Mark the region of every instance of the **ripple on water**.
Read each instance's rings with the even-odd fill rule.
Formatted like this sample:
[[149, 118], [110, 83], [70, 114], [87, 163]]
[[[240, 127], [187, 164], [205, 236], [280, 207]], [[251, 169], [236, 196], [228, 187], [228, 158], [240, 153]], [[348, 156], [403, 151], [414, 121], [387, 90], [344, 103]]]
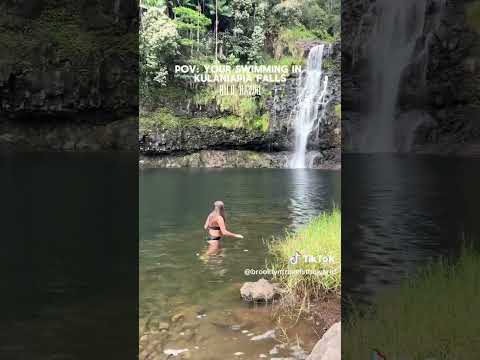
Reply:
[[[185, 332], [172, 325], [162, 342], [162, 350], [168, 346], [174, 349], [190, 348], [196, 351], [192, 358], [201, 360], [230, 359], [235, 352], [244, 352], [242, 359], [258, 358], [259, 354], [268, 354], [276, 342], [271, 339], [256, 342], [240, 332], [232, 330], [231, 326], [239, 325], [250, 334], [259, 335], [275, 327], [267, 310], [259, 308], [250, 308], [240, 301], [239, 288], [243, 282], [257, 279], [244, 276], [244, 269], [264, 269], [267, 250], [264, 240], [276, 236], [282, 235], [287, 228], [296, 227], [318, 213], [340, 203], [340, 173], [324, 171], [306, 171], [299, 175], [289, 170], [243, 169], [200, 171], [157, 169], [143, 174], [140, 189], [140, 315], [146, 324], [153, 319], [170, 322], [175, 312], [186, 312], [185, 322], [197, 323], [192, 339], [186, 341]], [[228, 239], [223, 240], [224, 251], [217, 257], [205, 257], [206, 244], [203, 224], [213, 201], [218, 199], [224, 200], [227, 211], [227, 225], [232, 231], [241, 233], [246, 237], [240, 240]], [[198, 318], [195, 308], [204, 308], [206, 316]], [[224, 323], [225, 328], [211, 323], [214, 319]], [[151, 335], [153, 340], [159, 335]], [[287, 350], [284, 356], [290, 356]]]

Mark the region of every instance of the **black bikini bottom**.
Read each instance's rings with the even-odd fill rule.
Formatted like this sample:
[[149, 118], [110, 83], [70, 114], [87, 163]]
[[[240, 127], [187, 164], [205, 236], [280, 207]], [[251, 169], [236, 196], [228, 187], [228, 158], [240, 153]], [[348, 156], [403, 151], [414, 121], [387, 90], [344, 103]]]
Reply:
[[220, 236], [215, 236], [217, 237], [213, 236], [208, 236], [207, 239], [207, 241], [214, 240], [220, 240], [223, 238]]

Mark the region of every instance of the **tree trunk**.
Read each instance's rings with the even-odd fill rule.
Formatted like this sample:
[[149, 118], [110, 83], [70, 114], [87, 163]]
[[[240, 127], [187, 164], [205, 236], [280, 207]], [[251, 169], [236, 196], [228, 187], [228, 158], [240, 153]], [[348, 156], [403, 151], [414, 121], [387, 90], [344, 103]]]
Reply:
[[[199, 53], [200, 41], [200, 28], [199, 24], [200, 20], [199, 19], [201, 18], [198, 18], [197, 23], [197, 54]], [[197, 3], [197, 9], [200, 17], [201, 13], [201, 10], [200, 1], [198, 0]]]
[[215, 60], [218, 61], [218, 0], [215, 0]]
[[193, 58], [194, 46], [193, 37], [193, 33], [190, 29], [189, 34], [190, 32], [191, 48], [190, 54], [191, 58]]

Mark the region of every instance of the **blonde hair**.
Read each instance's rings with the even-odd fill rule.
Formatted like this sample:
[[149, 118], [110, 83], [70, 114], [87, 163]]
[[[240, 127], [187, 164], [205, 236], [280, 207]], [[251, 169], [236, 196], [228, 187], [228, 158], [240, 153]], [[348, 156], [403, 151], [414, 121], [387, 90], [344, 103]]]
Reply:
[[226, 221], [225, 206], [223, 202], [218, 200], [219, 201], [215, 201], [213, 205], [214, 205], [214, 210], [210, 213], [209, 217], [211, 217], [215, 215], [221, 215], [225, 223]]

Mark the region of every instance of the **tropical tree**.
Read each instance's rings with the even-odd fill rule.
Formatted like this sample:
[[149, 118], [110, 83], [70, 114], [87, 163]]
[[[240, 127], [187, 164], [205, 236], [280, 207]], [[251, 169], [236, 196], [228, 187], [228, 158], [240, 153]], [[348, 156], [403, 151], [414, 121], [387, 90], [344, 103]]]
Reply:
[[167, 82], [168, 68], [172, 58], [176, 55], [178, 46], [178, 35], [175, 23], [164, 14], [160, 8], [154, 7], [149, 7], [143, 15], [139, 38], [140, 68], [140, 77], [141, 91], [147, 91], [151, 86], [163, 85]]
[[261, 59], [261, 55], [263, 48], [265, 36], [266, 3], [261, 0], [231, 0], [231, 4], [234, 24], [232, 31], [232, 36], [229, 40], [230, 51], [239, 59], [244, 62], [255, 62]]
[[[200, 43], [200, 33], [204, 33], [211, 24], [211, 20], [202, 14], [199, 9], [195, 10], [187, 7], [178, 7], [174, 9], [175, 17], [175, 21], [177, 28], [180, 33], [181, 37], [180, 44], [186, 46], [191, 46], [190, 55], [193, 55], [193, 51], [195, 43], [197, 46], [197, 52], [199, 51]], [[193, 35], [196, 34], [196, 41], [194, 40]]]
[[219, 55], [219, 24], [222, 19], [228, 19], [232, 17], [232, 8], [229, 3], [229, 0], [208, 0], [205, 4], [205, 0], [203, 0], [205, 11], [210, 18], [214, 19], [214, 26], [215, 50], [215, 60], [218, 61]]
[[140, 4], [146, 6], [159, 7], [165, 7], [166, 5], [166, 1], [164, 0], [141, 0], [140, 3]]

